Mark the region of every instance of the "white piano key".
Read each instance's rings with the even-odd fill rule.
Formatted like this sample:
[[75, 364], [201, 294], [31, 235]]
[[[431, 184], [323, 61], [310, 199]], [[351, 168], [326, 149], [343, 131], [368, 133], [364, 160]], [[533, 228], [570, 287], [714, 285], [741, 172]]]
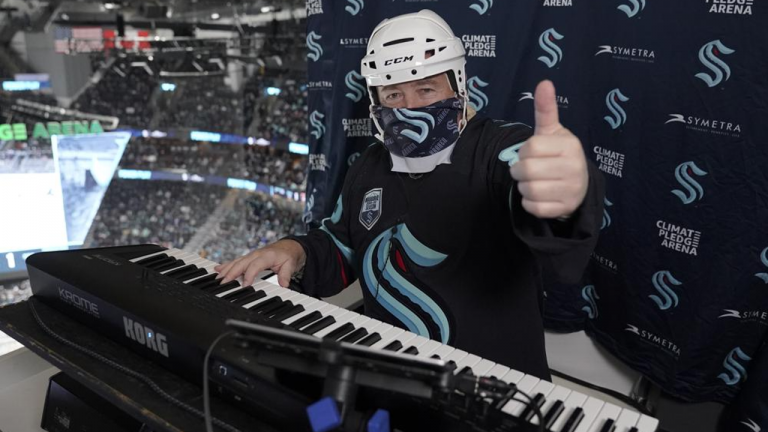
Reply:
[[452, 361], [458, 364], [458, 362], [468, 355], [470, 354], [462, 350], [456, 349], [450, 354], [444, 358], [443, 359], [446, 363]]
[[470, 353], [458, 361], [454, 360], [458, 366], [454, 372], [454, 373], [458, 373], [466, 367], [470, 367], [471, 368], [482, 359], [478, 356]]
[[584, 411], [584, 417], [577, 428], [575, 432], [589, 432], [605, 403], [605, 402], [593, 397], [589, 397], [582, 407], [581, 407]]
[[472, 367], [473, 373], [477, 376], [487, 376], [487, 374], [496, 364], [489, 360], [483, 359]]
[[420, 347], [424, 345], [426, 343], [430, 341], [430, 339], [421, 336], [417, 336], [411, 340], [408, 345], [403, 347], [400, 351], [403, 351], [413, 346], [414, 347], [418, 350], [420, 350]]
[[628, 432], [633, 426], [634, 428], [640, 417], [640, 414], [636, 411], [629, 409], [623, 409], [616, 420], [616, 432]]
[[583, 406], [588, 398], [585, 394], [576, 391], [572, 391], [565, 400], [564, 403], [564, 410], [560, 417], [556, 420], [551, 429], [554, 432], [562, 432], [562, 429], [566, 422], [570, 417], [575, 409]]
[[[556, 401], [561, 401], [564, 403], [567, 398], [571, 392], [571, 390], [567, 388], [562, 386], [556, 385], [552, 391], [548, 395], [545, 403], [542, 407], [542, 413], [545, 417]], [[561, 417], [565, 412], [565, 408], [560, 415]], [[553, 427], [557, 423], [553, 423]], [[538, 422], [533, 423], [538, 425]]]
[[[532, 398], [531, 390], [537, 385], [540, 379], [531, 375], [525, 375], [521, 381], [517, 384], [518, 392], [524, 393]], [[511, 400], [503, 407], [503, 411], [515, 417], [519, 417], [525, 407], [525, 403], [515, 400]], [[517, 393], [512, 398], [528, 402], [528, 399]]]
[[367, 329], [369, 334], [378, 333], [381, 337], [381, 335], [394, 327], [390, 324], [386, 323], [373, 319], [362, 325]]
[[164, 254], [168, 254], [168, 250], [163, 250], [156, 252], [142, 256], [128, 260], [131, 262], [135, 263], [144, 259], [152, 257], [157, 255]]
[[434, 340], [428, 340], [427, 342], [418, 348], [419, 352], [418, 357], [427, 358], [431, 356], [435, 351], [444, 345]]
[[500, 380], [511, 370], [508, 366], [497, 364], [483, 376], [494, 377]]
[[512, 369], [510, 369], [507, 374], [499, 378], [509, 384], [513, 384], [517, 385], [526, 375], [519, 371]]
[[651, 417], [647, 415], [641, 414], [640, 418], [635, 426], [639, 432], [656, 432], [658, 428], [659, 424], [659, 420], [655, 418]]
[[284, 324], [289, 325], [298, 320], [322, 307], [325, 303], [319, 300], [315, 299], [315, 302], [307, 301], [303, 300], [299, 303], [304, 306], [304, 311], [300, 313], [286, 319], [281, 322]]
[[610, 419], [615, 421], [618, 417], [622, 410], [621, 408], [613, 404], [605, 402], [600, 412], [595, 419], [592, 424], [589, 430], [591, 432], [601, 432], [605, 422]]
[[436, 355], [440, 357], [442, 361], [456, 349], [448, 345], [442, 345], [442, 346], [436, 349], [430, 356], [431, 357]]
[[408, 345], [414, 338], [418, 336], [417, 334], [406, 331], [404, 331], [406, 332], [396, 339], [401, 342], [404, 347], [407, 347], [411, 345]]
[[[552, 383], [545, 380], [541, 380], [531, 392], [530, 394], [532, 398], [538, 394], [542, 394], [546, 401], [549, 395], [554, 389], [556, 386]], [[539, 418], [536, 414], [531, 420], [531, 423], [537, 425], [539, 424]], [[540, 409], [543, 417], [546, 412]]]

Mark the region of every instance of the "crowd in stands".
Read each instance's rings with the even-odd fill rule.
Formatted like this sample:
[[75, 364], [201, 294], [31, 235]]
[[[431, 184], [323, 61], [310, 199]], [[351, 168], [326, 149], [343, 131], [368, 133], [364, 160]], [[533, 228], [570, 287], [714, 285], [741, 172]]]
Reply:
[[275, 199], [259, 193], [242, 192], [237, 199], [233, 208], [217, 226], [208, 240], [200, 251], [201, 255], [214, 262], [226, 262], [239, 257], [253, 250], [267, 245], [289, 234], [301, 234], [306, 231], [301, 219], [301, 210], [283, 200]]
[[225, 85], [222, 75], [179, 79], [175, 81], [176, 88], [173, 92], [173, 100], [169, 109], [159, 112], [159, 120], [156, 126], [161, 129], [178, 128], [186, 128], [228, 133], [242, 135], [244, 121], [242, 105], [242, 96], [237, 94]]
[[[272, 141], [308, 143], [307, 116], [307, 101], [308, 93], [306, 85], [292, 78], [274, 77], [263, 77], [255, 75], [245, 85], [244, 93], [247, 117], [253, 119], [247, 131], [247, 135], [263, 138]], [[268, 89], [272, 90], [273, 95], [268, 95]], [[279, 89], [279, 94], [274, 95], [275, 89]]]
[[121, 168], [148, 170], [183, 170], [190, 174], [211, 175], [226, 177], [240, 178], [297, 191], [305, 189], [306, 172], [308, 159], [304, 156], [295, 155], [287, 152], [268, 147], [245, 145], [201, 143], [167, 138], [134, 138], [129, 142], [120, 164]]
[[181, 182], [121, 180], [115, 178], [109, 186], [93, 223], [91, 247], [130, 245], [144, 243], [154, 243], [169, 247], [182, 248], [191, 238], [219, 204], [227, 189], [218, 186]]

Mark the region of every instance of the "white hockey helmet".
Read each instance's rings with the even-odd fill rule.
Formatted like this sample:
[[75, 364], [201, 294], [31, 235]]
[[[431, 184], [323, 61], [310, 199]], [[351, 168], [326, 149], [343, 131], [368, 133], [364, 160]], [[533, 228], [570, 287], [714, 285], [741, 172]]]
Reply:
[[373, 31], [367, 46], [366, 55], [361, 62], [361, 75], [365, 78], [372, 104], [378, 104], [378, 98], [374, 87], [401, 83], [425, 78], [447, 72], [453, 88], [464, 102], [465, 110], [468, 100], [466, 88], [465, 51], [461, 40], [455, 36], [448, 24], [432, 10], [422, 10], [417, 13], [406, 14], [382, 21]]

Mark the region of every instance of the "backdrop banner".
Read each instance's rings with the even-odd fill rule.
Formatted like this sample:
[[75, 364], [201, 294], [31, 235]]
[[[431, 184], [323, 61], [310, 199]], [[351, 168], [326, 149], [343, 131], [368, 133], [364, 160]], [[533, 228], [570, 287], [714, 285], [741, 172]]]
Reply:
[[464, 43], [467, 53], [468, 90], [471, 102], [481, 115], [533, 125], [533, 90], [545, 78], [555, 82], [561, 122], [580, 138], [587, 157], [597, 165], [608, 182], [604, 216], [599, 244], [579, 286], [564, 286], [546, 281], [546, 326], [557, 331], [584, 330], [613, 354], [675, 396], [687, 401], [739, 402], [728, 431], [768, 431], [768, 353], [768, 144], [768, 3], [751, 0], [535, 0], [521, 1], [467, 0], [307, 0], [310, 158], [306, 220], [311, 226], [331, 214], [348, 167], [367, 146], [375, 143], [366, 90], [358, 69], [371, 31], [382, 19], [427, 8], [441, 14]]

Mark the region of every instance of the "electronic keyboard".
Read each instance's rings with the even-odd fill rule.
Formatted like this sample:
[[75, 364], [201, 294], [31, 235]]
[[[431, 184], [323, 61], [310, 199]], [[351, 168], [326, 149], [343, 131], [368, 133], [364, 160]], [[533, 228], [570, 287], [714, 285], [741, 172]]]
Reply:
[[[241, 279], [221, 284], [214, 269], [218, 264], [188, 252], [152, 245], [133, 246], [37, 253], [27, 259], [33, 294], [54, 307], [103, 332], [110, 337], [195, 383], [201, 383], [204, 354], [213, 341], [226, 330], [224, 321], [229, 318], [298, 331], [321, 338], [329, 338], [366, 347], [456, 363], [455, 372], [494, 377], [517, 386], [518, 390], [527, 394], [540, 406], [546, 430], [554, 432], [655, 432], [659, 426], [657, 419], [509, 368], [505, 366], [352, 311], [344, 309], [276, 284], [276, 276], [266, 280], [259, 279], [251, 286], [241, 286]], [[296, 422], [305, 420], [304, 408], [311, 402], [304, 394], [283, 388], [279, 383], [265, 379], [256, 390], [250, 389], [246, 400], [268, 411], [268, 420], [299, 429], [307, 427]], [[227, 352], [214, 351], [215, 361], [211, 367], [211, 379], [236, 392], [229, 379], [237, 375], [236, 359], [226, 359]], [[540, 419], [524, 404], [513, 399], [503, 407], [504, 413], [537, 426]]]

